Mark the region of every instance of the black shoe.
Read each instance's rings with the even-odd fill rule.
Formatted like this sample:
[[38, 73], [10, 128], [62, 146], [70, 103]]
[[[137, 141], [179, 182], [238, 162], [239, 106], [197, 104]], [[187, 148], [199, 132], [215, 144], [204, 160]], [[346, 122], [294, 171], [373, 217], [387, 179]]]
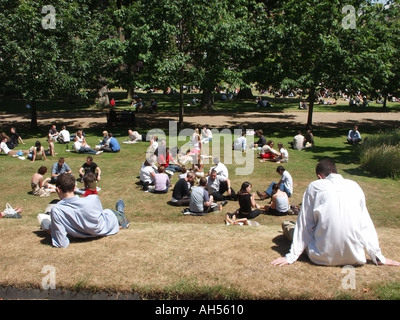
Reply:
[[226, 200], [222, 202], [221, 201], [221, 205], [224, 206], [229, 202]]

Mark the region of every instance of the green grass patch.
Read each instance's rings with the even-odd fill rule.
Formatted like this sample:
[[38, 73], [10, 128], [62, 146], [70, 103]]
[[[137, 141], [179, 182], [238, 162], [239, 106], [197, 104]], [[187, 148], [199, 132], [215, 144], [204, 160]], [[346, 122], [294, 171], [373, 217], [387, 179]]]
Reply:
[[398, 129], [387, 132], [382, 132], [369, 136], [359, 147], [359, 154], [361, 167], [367, 171], [380, 177], [388, 177], [394, 179], [400, 179], [400, 130]]

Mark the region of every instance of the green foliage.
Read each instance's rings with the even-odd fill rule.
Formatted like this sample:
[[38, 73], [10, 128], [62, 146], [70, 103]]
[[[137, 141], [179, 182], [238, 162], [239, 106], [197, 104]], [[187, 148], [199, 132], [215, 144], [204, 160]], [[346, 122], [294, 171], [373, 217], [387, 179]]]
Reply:
[[[398, 93], [400, 80], [400, 59], [397, 41], [400, 35], [399, 0], [391, 1], [390, 7], [374, 4], [370, 0], [298, 1], [293, 0], [269, 2], [236, 0], [232, 1], [174, 0], [105, 1], [89, 0], [70, 1], [54, 0], [51, 4], [56, 13], [55, 28], [43, 28], [42, 23], [46, 16], [41, 10], [47, 3], [43, 1], [15, 1], [5, 0], [0, 3], [0, 89], [2, 93], [15, 93], [30, 101], [53, 98], [75, 99], [96, 92], [103, 86], [124, 88], [130, 94], [137, 88], [172, 88], [181, 89], [185, 86], [196, 86], [202, 90], [201, 106], [214, 109], [213, 93], [219, 90], [229, 90], [234, 87], [249, 88], [251, 84], [256, 84], [257, 89], [280, 89], [284, 91], [299, 88], [314, 101], [314, 93], [321, 87], [328, 87], [335, 91], [347, 89], [350, 94], [358, 92], [378, 96]], [[341, 10], [350, 5], [354, 10], [355, 28], [345, 28], [342, 21], [349, 15]], [[180, 120], [183, 120], [183, 99], [179, 103]], [[36, 108], [33, 104], [32, 123], [36, 124]], [[310, 106], [308, 124], [312, 122], [313, 105]]]
[[400, 130], [397, 129], [391, 132], [384, 132], [368, 136], [360, 146], [358, 152], [359, 152], [360, 162], [361, 166], [366, 170], [381, 177], [390, 177], [397, 180], [400, 176]]

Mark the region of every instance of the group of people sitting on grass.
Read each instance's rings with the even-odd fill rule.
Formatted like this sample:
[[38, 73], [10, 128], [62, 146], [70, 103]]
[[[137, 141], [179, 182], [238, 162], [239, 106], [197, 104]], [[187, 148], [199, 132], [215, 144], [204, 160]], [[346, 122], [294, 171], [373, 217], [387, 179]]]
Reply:
[[[321, 265], [362, 265], [366, 263], [366, 252], [376, 265], [400, 266], [400, 262], [385, 257], [380, 250], [377, 234], [366, 207], [365, 196], [358, 184], [338, 174], [335, 163], [329, 159], [323, 159], [317, 163], [315, 173], [319, 178], [309, 184], [303, 196], [303, 200], [297, 221], [282, 221], [283, 234], [291, 241], [291, 247], [287, 254], [272, 261], [271, 265], [280, 266], [294, 263], [305, 250], [313, 263]], [[225, 220], [228, 225], [257, 225], [251, 220], [263, 213], [281, 216], [290, 213], [289, 199], [293, 193], [293, 181], [291, 175], [283, 166], [279, 165], [276, 170], [281, 177], [279, 182], [272, 182], [264, 192], [256, 192], [260, 200], [271, 199], [270, 204], [263, 206], [257, 203], [250, 182], [243, 182], [239, 191], [235, 193], [230, 182], [228, 169], [217, 158], [213, 159], [213, 165], [205, 176], [196, 176], [194, 170], [183, 172], [182, 167], [168, 167], [175, 164], [165, 147], [165, 154], [158, 148], [153, 151], [152, 157], [146, 159], [148, 165], [154, 167], [155, 163], [148, 160], [152, 159], [158, 162], [158, 174], [164, 174], [166, 168], [173, 168], [185, 175], [180, 177], [174, 188], [170, 204], [177, 206], [189, 206], [183, 210], [183, 214], [203, 215], [209, 212], [221, 210], [228, 200], [237, 201], [240, 207], [233, 213], [228, 213]], [[75, 192], [76, 179], [61, 157], [53, 167], [64, 168], [64, 171], [53, 177], [55, 181], [54, 187], [48, 187], [59, 196], [60, 201], [53, 203], [48, 215], [49, 222], [48, 227], [52, 245], [56, 247], [68, 247], [71, 238], [89, 238], [114, 235], [121, 229], [127, 229], [130, 224], [125, 215], [125, 203], [121, 198], [116, 202], [115, 209], [104, 209], [93, 186], [94, 181], [100, 179], [100, 170], [88, 173], [94, 166], [88, 156], [86, 165], [80, 172], [80, 176], [88, 187], [88, 196], [79, 197]], [[42, 178], [48, 169], [40, 167], [37, 173], [32, 177], [31, 186], [36, 192], [50, 180]], [[355, 143], [359, 143], [361, 139], [356, 126], [349, 133], [349, 143], [353, 143], [350, 137], [355, 136]], [[160, 181], [167, 187], [172, 187], [167, 173]], [[22, 208], [17, 206], [14, 210], [14, 216], [21, 217]], [[158, 143], [155, 138], [151, 145], [152, 149]], [[3, 210], [0, 214], [0, 218], [8, 216]], [[197, 178], [199, 183], [194, 186]]]
[[[245, 181], [237, 194], [232, 187], [227, 167], [216, 156], [213, 160], [213, 165], [206, 174], [199, 175], [199, 171], [192, 169], [187, 170], [185, 165], [181, 165], [170, 153], [168, 147], [165, 147], [165, 154], [162, 153], [160, 148], [165, 142], [156, 143], [157, 147], [153, 152], [148, 154], [140, 169], [139, 182], [143, 191], [164, 194], [168, 192], [172, 186], [170, 178], [176, 172], [180, 173], [178, 180], [173, 188], [172, 196], [169, 204], [176, 206], [180, 206], [187, 207], [181, 211], [189, 215], [203, 215], [213, 211], [220, 211], [222, 207], [230, 201], [238, 201], [240, 207], [234, 215], [226, 215], [228, 223], [234, 224], [232, 219], [251, 219], [256, 217], [262, 212], [267, 214], [280, 215], [291, 214], [289, 199], [293, 191], [293, 184], [291, 175], [281, 166], [278, 167], [277, 171], [282, 177], [278, 183], [271, 183], [270, 187], [265, 191], [265, 196], [260, 197], [261, 201], [271, 196], [271, 204], [261, 207], [255, 203], [255, 194], [250, 194], [251, 184]], [[154, 148], [154, 142], [150, 144], [150, 148]], [[164, 159], [169, 159], [168, 162]]]
[[[64, 157], [60, 157], [57, 162], [54, 163], [51, 168], [50, 177], [44, 177], [48, 171], [47, 166], [40, 166], [36, 173], [35, 172], [31, 178], [31, 184], [32, 194], [36, 196], [45, 197], [49, 196], [52, 193], [56, 193], [55, 185], [59, 175], [66, 173], [72, 174], [72, 171], [70, 167], [66, 162]], [[84, 186], [83, 188], [76, 188], [76, 193], [85, 196], [91, 194], [97, 194], [97, 191], [101, 189], [97, 187], [97, 183], [101, 180], [102, 171], [96, 162], [94, 162], [93, 157], [89, 155], [78, 171], [79, 176], [76, 181], [83, 182]]]

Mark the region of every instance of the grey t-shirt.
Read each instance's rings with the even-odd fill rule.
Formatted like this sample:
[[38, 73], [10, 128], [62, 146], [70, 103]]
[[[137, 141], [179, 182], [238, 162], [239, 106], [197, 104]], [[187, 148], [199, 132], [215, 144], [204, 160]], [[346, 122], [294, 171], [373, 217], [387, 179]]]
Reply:
[[207, 191], [204, 187], [200, 186], [196, 186], [198, 187], [193, 188], [191, 194], [189, 208], [190, 212], [193, 212], [200, 213], [204, 211], [204, 202], [208, 202], [209, 200], [209, 196]]

